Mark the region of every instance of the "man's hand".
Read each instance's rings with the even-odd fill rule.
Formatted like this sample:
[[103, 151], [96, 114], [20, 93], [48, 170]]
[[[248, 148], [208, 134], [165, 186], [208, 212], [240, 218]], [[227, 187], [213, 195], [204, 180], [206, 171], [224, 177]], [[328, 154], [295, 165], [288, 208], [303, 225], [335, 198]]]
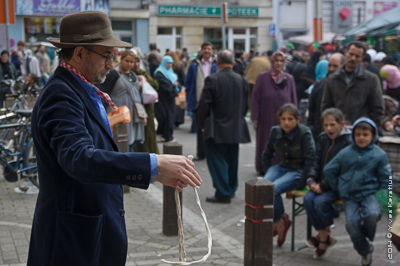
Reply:
[[181, 181], [181, 180], [174, 178], [170, 178], [159, 174], [157, 177], [152, 178], [152, 181], [157, 181], [163, 184], [164, 185], [176, 188], [180, 193], [183, 189], [184, 188], [188, 186], [188, 184]]
[[158, 163], [157, 167], [159, 171], [159, 175], [153, 178], [152, 181], [157, 181], [165, 185], [169, 186], [174, 187], [180, 191], [188, 185], [192, 187], [200, 186], [202, 182], [201, 178], [195, 170], [194, 167], [194, 163], [187, 158], [183, 156], [173, 155], [157, 155], [157, 159]]

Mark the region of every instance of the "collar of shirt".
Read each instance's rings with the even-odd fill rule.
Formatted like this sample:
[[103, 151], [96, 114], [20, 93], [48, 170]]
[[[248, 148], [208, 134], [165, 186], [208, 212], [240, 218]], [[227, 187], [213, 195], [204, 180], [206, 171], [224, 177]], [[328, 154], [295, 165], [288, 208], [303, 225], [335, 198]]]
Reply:
[[210, 57], [209, 60], [206, 61], [206, 59], [205, 61], [203, 57], [201, 60], [201, 61], [203, 65], [208, 64], [210, 64], [212, 61], [212, 57]]
[[103, 105], [100, 97], [97, 93], [97, 88], [93, 86], [87, 82], [84, 82], [81, 78], [71, 71], [67, 69], [74, 77], [84, 89], [89, 96], [96, 107], [102, 118], [111, 135], [112, 135], [111, 129], [109, 123], [106, 111]]
[[349, 85], [353, 78], [357, 75], [358, 70], [358, 66], [355, 70], [356, 71], [350, 72], [351, 73], [345, 71], [345, 67], [343, 67], [341, 73], [341, 74], [345, 81], [347, 85]]

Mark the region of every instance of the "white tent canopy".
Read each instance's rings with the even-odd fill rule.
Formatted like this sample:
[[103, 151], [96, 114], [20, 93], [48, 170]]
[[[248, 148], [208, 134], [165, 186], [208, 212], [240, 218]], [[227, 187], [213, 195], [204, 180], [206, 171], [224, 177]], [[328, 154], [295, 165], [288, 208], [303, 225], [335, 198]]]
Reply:
[[[314, 36], [310, 34], [306, 34], [308, 35], [302, 35], [289, 37], [288, 41], [301, 44], [308, 46], [314, 42]], [[330, 43], [335, 39], [336, 40], [341, 40], [345, 39], [341, 37], [334, 33], [330, 32], [326, 33], [323, 33], [323, 39], [319, 43], [323, 44]]]
[[342, 35], [348, 36], [352, 36], [361, 34], [366, 33], [373, 30], [378, 30], [378, 29], [386, 26], [388, 27], [392, 26], [393, 27], [397, 25], [395, 24], [400, 24], [400, 6], [397, 6], [397, 7], [383, 13], [366, 22], [363, 23], [349, 30]]

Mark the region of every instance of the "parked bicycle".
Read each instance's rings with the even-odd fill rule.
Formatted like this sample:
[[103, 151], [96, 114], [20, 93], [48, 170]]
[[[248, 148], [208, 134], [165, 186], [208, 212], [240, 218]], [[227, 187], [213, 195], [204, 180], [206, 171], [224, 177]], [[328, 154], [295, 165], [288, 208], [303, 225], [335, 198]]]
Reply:
[[39, 181], [37, 172], [36, 155], [31, 132], [30, 122], [31, 110], [18, 110], [14, 113], [19, 117], [23, 118], [20, 123], [0, 125], [0, 129], [14, 129], [13, 139], [14, 145], [14, 149], [12, 150], [7, 147], [6, 142], [0, 139], [0, 163], [3, 167], [3, 171], [5, 179], [10, 182], [18, 182], [18, 186], [15, 190], [16, 192], [29, 193], [38, 193]]

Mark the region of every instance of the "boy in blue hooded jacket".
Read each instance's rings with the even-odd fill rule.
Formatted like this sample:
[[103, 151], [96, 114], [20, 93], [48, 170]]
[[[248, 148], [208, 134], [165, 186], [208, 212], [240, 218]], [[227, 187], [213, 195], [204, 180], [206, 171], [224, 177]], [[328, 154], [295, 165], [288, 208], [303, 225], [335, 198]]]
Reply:
[[367, 118], [363, 117], [354, 122], [351, 138], [352, 144], [341, 150], [324, 168], [324, 173], [332, 189], [338, 192], [344, 202], [344, 206], [346, 221], [346, 229], [350, 236], [355, 249], [361, 256], [361, 261], [362, 265], [371, 265], [372, 259], [373, 246], [367, 239], [373, 242], [376, 230], [376, 225], [382, 215], [380, 207], [375, 198], [375, 194], [379, 190], [388, 188], [389, 177], [391, 174], [391, 169], [387, 155], [382, 149], [375, 144], [378, 139], [378, 131], [374, 122]]

